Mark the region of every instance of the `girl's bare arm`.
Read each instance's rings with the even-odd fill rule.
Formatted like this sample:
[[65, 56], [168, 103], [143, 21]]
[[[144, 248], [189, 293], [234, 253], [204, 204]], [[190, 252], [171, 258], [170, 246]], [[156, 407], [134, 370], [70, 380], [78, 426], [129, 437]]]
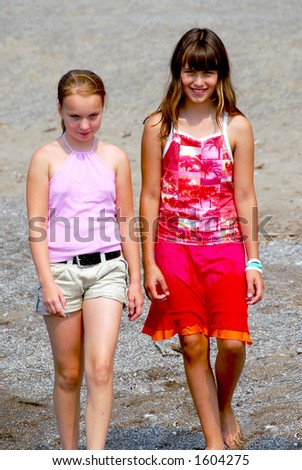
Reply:
[[[164, 300], [169, 294], [168, 287], [161, 272], [156, 264], [154, 252], [155, 239], [159, 210], [161, 186], [162, 160], [162, 144], [159, 135], [160, 126], [159, 121], [160, 117], [157, 115], [149, 118], [145, 125], [142, 138], [141, 158], [142, 180], [142, 186], [140, 202], [140, 219], [142, 238], [142, 245], [144, 272], [144, 284], [147, 296], [152, 300]], [[158, 294], [157, 286], [159, 286], [162, 293]]]
[[[258, 205], [254, 187], [254, 141], [252, 128], [248, 120], [242, 116], [235, 116], [232, 120], [229, 126], [230, 138], [231, 145], [233, 146], [234, 160], [234, 195], [246, 252], [247, 259], [255, 258], [259, 259], [258, 226]], [[248, 291], [248, 296], [247, 300], [249, 304], [253, 304], [262, 299], [264, 291], [264, 284], [260, 273], [254, 269], [246, 272]]]
[[127, 155], [121, 149], [115, 148], [115, 152], [119, 153], [116, 175], [116, 186], [117, 198], [116, 202], [119, 226], [123, 253], [128, 264], [130, 281], [128, 297], [129, 305], [129, 319], [134, 320], [142, 314], [143, 304], [143, 298], [141, 286], [140, 252], [139, 249], [139, 229], [137, 221], [135, 218], [133, 196], [131, 172], [130, 164]]
[[48, 253], [47, 221], [48, 215], [49, 162], [47, 151], [40, 148], [32, 157], [28, 171], [26, 193], [29, 230], [29, 241], [32, 255], [39, 281], [43, 289], [43, 302], [45, 310], [49, 313], [65, 317], [64, 310], [66, 302], [60, 290], [54, 280], [50, 269]]

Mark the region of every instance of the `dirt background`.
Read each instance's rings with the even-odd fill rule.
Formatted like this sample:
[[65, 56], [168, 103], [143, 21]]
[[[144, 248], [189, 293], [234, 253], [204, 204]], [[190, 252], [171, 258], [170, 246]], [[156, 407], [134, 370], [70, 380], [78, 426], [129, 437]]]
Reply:
[[[116, 1], [92, 0], [0, 1], [1, 53], [1, 103], [0, 116], [1, 208], [3, 245], [1, 265], [2, 306], [1, 329], [1, 449], [60, 449], [52, 405], [52, 359], [44, 323], [34, 312], [36, 277], [28, 249], [24, 192], [27, 169], [31, 155], [36, 148], [59, 135], [60, 125], [56, 110], [56, 85], [62, 74], [73, 68], [90, 68], [103, 77], [108, 92], [108, 100], [100, 137], [120, 146], [128, 153], [132, 166], [136, 208], [138, 204], [140, 184], [140, 142], [143, 118], [159, 104], [168, 75], [168, 64], [174, 46], [183, 33], [193, 27], [209, 27], [218, 33], [227, 47], [232, 65], [233, 81], [238, 93], [239, 106], [253, 124], [256, 146], [255, 178], [260, 210], [261, 253], [267, 290], [263, 303], [250, 309], [250, 328], [254, 344], [248, 349], [247, 362], [237, 390], [234, 403], [245, 433], [247, 449], [302, 449], [301, 402], [302, 378], [301, 368], [302, 348], [301, 326], [302, 302], [301, 147], [300, 143], [302, 96], [301, 28], [302, 6], [301, 1], [217, 0]], [[140, 333], [145, 316], [130, 324], [125, 313], [116, 356], [114, 409], [107, 445], [107, 449], [200, 449], [205, 445], [186, 384], [177, 339], [162, 343], [153, 343]], [[80, 447], [85, 448], [83, 409]], [[83, 386], [83, 403], [87, 392]]]

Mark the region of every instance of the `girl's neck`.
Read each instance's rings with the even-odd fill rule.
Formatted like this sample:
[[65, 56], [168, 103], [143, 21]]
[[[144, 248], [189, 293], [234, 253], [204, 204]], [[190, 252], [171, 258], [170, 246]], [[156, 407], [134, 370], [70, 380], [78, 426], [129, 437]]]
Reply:
[[66, 135], [66, 131], [62, 134], [62, 138], [65, 144], [68, 148], [69, 150], [77, 152], [89, 152], [94, 150], [96, 141], [95, 135], [90, 139], [88, 141], [82, 142], [72, 138], [67, 134]]
[[195, 137], [200, 138], [216, 133], [219, 129], [216, 120], [216, 108], [212, 106], [203, 106], [205, 105], [192, 106], [184, 106], [180, 109], [178, 121], [178, 130], [184, 132], [191, 134]]
[[216, 116], [216, 106], [211, 102], [207, 102], [199, 104], [196, 104], [189, 101], [185, 101], [181, 107], [179, 111], [179, 117], [185, 117], [189, 120], [199, 120], [206, 119], [212, 116]]

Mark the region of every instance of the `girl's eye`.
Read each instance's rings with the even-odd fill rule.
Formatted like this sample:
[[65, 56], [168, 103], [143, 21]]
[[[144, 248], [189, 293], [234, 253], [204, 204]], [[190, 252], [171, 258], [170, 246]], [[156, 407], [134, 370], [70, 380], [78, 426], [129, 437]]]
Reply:
[[213, 70], [209, 70], [205, 71], [205, 73], [207, 76], [211, 76], [216, 74], [217, 72]]
[[80, 118], [78, 117], [80, 116], [75, 115], [70, 115], [71, 118], [75, 120]]
[[90, 119], [93, 120], [97, 119], [98, 115], [99, 114], [92, 114], [91, 116], [90, 114]]

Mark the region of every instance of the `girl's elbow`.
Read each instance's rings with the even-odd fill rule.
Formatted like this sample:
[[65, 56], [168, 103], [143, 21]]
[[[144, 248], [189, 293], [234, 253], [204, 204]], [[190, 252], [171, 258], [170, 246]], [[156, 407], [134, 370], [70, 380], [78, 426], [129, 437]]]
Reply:
[[234, 195], [234, 197], [236, 204], [245, 203], [251, 203], [254, 205], [256, 204], [257, 206], [257, 201], [255, 192], [253, 188], [252, 188], [249, 190], [248, 190], [244, 188], [243, 189], [239, 189], [235, 190]]

